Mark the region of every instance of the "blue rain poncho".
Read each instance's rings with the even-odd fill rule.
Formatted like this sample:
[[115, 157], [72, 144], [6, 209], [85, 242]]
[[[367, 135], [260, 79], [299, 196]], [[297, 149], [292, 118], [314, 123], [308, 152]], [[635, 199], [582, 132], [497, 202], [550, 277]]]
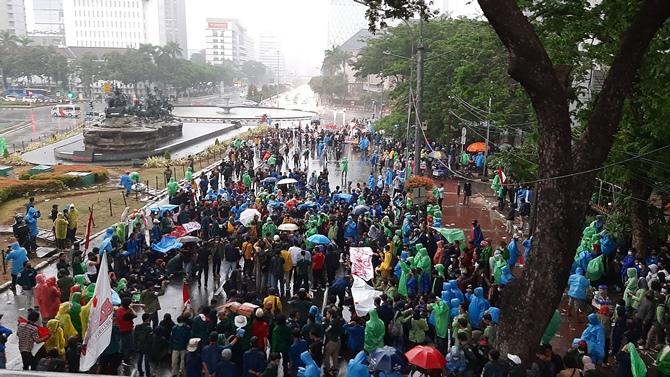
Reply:
[[471, 325], [473, 329], [479, 329], [479, 323], [483, 317], [485, 311], [490, 308], [490, 303], [484, 298], [483, 291], [483, 287], [477, 287], [474, 291], [474, 296], [473, 296], [468, 309], [469, 320]]
[[573, 298], [580, 300], [586, 300], [586, 290], [590, 285], [589, 280], [584, 276], [584, 272], [581, 268], [577, 268], [575, 273], [569, 277], [568, 284], [569, 286], [568, 295]]
[[589, 351], [590, 351], [593, 363], [595, 364], [599, 361], [603, 361], [605, 354], [605, 329], [594, 312], [588, 315], [589, 324], [582, 334], [581, 339], [587, 342]]

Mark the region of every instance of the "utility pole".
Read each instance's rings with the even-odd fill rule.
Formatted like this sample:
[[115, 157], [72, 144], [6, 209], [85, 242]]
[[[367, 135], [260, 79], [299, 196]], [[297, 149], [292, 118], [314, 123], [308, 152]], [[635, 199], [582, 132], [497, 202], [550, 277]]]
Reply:
[[422, 107], [423, 97], [423, 77], [424, 75], [425, 49], [421, 41], [417, 49], [417, 71], [416, 94], [416, 118], [417, 122], [415, 131], [414, 160], [414, 171], [416, 176], [419, 170], [420, 164], [420, 152], [423, 144], [420, 140], [424, 120], [423, 117]]
[[[489, 147], [490, 129], [490, 119], [488, 119], [486, 121], [486, 135], [484, 155], [484, 164], [482, 173], [484, 177], [482, 178], [484, 179], [488, 179], [487, 176], [487, 160]], [[488, 108], [488, 112], [489, 118], [490, 118], [491, 110], [491, 96], [489, 99]]]

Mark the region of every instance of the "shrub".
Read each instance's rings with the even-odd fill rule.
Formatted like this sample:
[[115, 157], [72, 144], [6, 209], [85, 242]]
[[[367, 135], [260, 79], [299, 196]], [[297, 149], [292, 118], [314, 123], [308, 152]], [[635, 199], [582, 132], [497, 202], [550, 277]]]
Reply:
[[36, 175], [30, 177], [30, 180], [38, 181], [51, 180], [57, 180], [61, 182], [68, 187], [73, 187], [80, 186], [83, 182], [81, 178], [77, 176], [73, 175], [61, 174], [55, 173], [44, 173]]
[[5, 148], [3, 152], [3, 156], [2, 157], [6, 159], [7, 158], [11, 155], [10, 154], [7, 148]]
[[0, 202], [4, 202], [8, 200], [37, 193], [55, 192], [59, 192], [66, 188], [65, 186], [61, 181], [53, 179], [41, 180], [17, 180], [8, 178], [0, 177]]
[[31, 175], [27, 173], [22, 174], [19, 178], [21, 180], [29, 180], [31, 179]]
[[170, 159], [171, 161], [171, 155], [169, 151], [169, 150], [166, 149], [163, 156], [164, 159], [169, 161]]
[[409, 190], [414, 189], [412, 188], [422, 187], [426, 188], [427, 191], [431, 191], [434, 187], [434, 183], [432, 179], [428, 177], [420, 176], [413, 176], [407, 181], [406, 188]]

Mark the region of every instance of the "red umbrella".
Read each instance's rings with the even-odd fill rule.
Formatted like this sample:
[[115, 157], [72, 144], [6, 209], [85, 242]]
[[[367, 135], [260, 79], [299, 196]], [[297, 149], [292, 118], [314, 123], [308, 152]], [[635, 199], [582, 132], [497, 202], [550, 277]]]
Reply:
[[442, 369], [446, 364], [446, 359], [436, 348], [418, 345], [405, 353], [409, 363], [425, 369]]
[[[467, 148], [467, 152], [471, 153], [480, 152], [484, 152], [485, 148], [485, 143], [483, 142], [477, 142], [470, 144]], [[489, 145], [489, 150], [491, 149]]]

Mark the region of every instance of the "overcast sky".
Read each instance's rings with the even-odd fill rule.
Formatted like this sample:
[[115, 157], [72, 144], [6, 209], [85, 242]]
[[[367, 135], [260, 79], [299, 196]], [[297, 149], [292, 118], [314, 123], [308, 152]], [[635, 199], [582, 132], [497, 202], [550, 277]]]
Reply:
[[[253, 35], [268, 32], [277, 33], [283, 40], [283, 51], [288, 69], [310, 74], [314, 74], [314, 67], [320, 66], [326, 46], [328, 22], [328, 15], [330, 0], [187, 0], [188, 46], [189, 50], [201, 49], [205, 48], [205, 21], [206, 17], [219, 18], [237, 18], [244, 27]], [[435, 0], [436, 7], [444, 11], [446, 7], [455, 16], [476, 16], [482, 14], [478, 7], [469, 0]]]

